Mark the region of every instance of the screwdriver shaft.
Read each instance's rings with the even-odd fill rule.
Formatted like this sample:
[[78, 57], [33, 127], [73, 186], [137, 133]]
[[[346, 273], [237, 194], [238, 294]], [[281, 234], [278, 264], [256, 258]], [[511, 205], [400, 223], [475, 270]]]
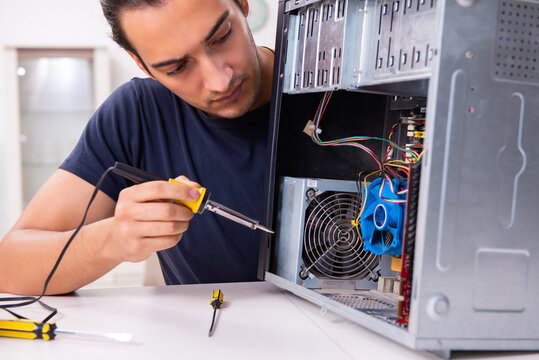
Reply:
[[126, 333], [107, 333], [95, 332], [83, 331], [75, 330], [57, 329], [54, 331], [58, 334], [63, 334], [79, 336], [92, 337], [107, 339], [116, 341], [125, 342], [130, 342], [132, 339], [132, 334]]
[[212, 320], [211, 324], [208, 334], [209, 338], [210, 337], [212, 336], [215, 320], [217, 309], [218, 308], [214, 308]]

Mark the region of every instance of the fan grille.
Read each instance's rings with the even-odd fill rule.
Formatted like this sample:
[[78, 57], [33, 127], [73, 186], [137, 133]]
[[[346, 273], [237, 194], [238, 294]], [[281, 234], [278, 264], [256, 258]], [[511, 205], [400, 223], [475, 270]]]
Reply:
[[359, 207], [359, 199], [356, 193], [335, 192], [327, 191], [313, 198], [307, 208], [305, 226], [303, 247], [303, 261], [308, 270], [318, 277], [322, 278], [345, 279], [362, 279], [372, 272], [380, 262], [379, 256], [363, 250], [363, 243], [351, 221], [356, 219]]

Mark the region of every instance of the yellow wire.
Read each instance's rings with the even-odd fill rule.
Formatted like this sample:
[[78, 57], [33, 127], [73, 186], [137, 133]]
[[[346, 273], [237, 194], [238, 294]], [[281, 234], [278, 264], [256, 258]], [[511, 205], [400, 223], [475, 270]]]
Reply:
[[[359, 227], [359, 220], [365, 206], [367, 197], [367, 193], [366, 190], [367, 186], [366, 182], [367, 178], [368, 178], [373, 175], [381, 172], [380, 170], [376, 170], [366, 175], [363, 181], [363, 189], [365, 189], [365, 195], [362, 200], [362, 205], [359, 213], [355, 220], [352, 220], [352, 225], [355, 226], [357, 233], [360, 234]], [[363, 172], [363, 171], [359, 173], [360, 177]]]
[[387, 164], [398, 164], [409, 165], [409, 163], [403, 160], [393, 159], [395, 160], [390, 160], [385, 163]]
[[407, 170], [409, 170], [409, 166], [404, 165], [396, 164], [385, 163], [384, 166], [388, 166], [392, 167], [399, 168]]

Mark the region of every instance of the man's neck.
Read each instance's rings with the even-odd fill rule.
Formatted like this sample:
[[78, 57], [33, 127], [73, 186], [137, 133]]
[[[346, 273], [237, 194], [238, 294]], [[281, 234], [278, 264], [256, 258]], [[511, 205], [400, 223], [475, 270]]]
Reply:
[[260, 63], [261, 73], [261, 78], [259, 95], [257, 100], [254, 106], [253, 105], [253, 110], [257, 108], [270, 102], [271, 98], [272, 87], [273, 73], [274, 55], [273, 51], [267, 48], [263, 47], [257, 46], [258, 55]]

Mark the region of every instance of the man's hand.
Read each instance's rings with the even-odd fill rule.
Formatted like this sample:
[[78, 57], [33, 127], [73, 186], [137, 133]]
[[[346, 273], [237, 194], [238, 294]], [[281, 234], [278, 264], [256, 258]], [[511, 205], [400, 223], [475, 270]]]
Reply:
[[186, 184], [185, 185], [163, 181], [151, 181], [132, 186], [121, 191], [116, 206], [109, 240], [106, 244], [105, 254], [119, 261], [125, 261], [136, 262], [144, 260], [152, 253], [159, 250], [167, 249], [176, 245], [180, 240], [194, 214], [190, 209], [173, 201], [177, 200], [196, 201], [200, 195], [194, 187], [201, 186], [180, 175], [176, 180]]

